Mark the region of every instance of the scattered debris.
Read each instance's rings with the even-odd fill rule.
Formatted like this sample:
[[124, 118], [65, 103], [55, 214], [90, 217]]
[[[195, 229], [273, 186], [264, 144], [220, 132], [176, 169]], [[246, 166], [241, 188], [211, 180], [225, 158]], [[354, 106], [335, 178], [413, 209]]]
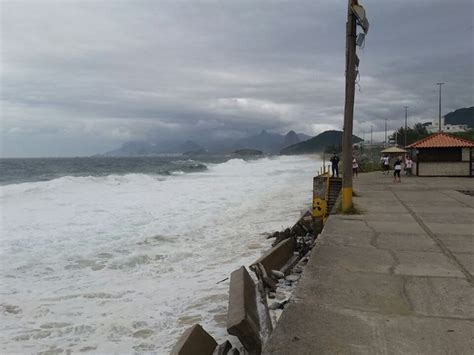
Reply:
[[226, 277], [226, 278], [217, 282], [216, 284], [219, 284], [227, 280], [229, 280], [229, 277]]

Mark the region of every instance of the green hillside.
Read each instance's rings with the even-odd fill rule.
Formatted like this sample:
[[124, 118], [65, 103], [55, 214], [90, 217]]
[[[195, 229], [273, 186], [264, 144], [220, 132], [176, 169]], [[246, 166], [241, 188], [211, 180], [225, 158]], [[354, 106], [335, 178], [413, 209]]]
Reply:
[[[342, 131], [330, 130], [331, 131], [326, 131], [310, 139], [303, 142], [292, 145], [281, 150], [279, 154], [286, 155], [290, 155], [303, 154], [323, 152], [326, 147], [338, 146], [341, 145], [342, 139]], [[362, 141], [362, 139], [356, 136], [353, 136], [353, 143], [357, 143]]]

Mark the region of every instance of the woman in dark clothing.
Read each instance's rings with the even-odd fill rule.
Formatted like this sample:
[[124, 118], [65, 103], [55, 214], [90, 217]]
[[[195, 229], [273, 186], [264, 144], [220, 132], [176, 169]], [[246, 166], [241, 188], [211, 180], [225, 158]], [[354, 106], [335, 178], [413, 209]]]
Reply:
[[401, 158], [397, 158], [396, 162], [394, 164], [394, 182], [401, 182], [401, 176], [400, 178], [401, 168]]

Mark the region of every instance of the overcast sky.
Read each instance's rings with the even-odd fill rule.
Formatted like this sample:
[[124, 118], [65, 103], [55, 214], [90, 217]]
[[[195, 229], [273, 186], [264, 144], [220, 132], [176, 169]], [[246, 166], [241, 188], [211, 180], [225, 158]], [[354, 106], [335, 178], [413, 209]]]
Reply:
[[[126, 141], [200, 137], [219, 138], [244, 136], [264, 129], [283, 134], [292, 129], [298, 132], [314, 135], [328, 129], [341, 129], [343, 120], [346, 0], [236, 1], [102, 1], [1, 1], [1, 156], [68, 156], [100, 153], [116, 148]], [[435, 82], [443, 81], [443, 113], [473, 105], [474, 55], [473, 34], [474, 2], [470, 0], [361, 0], [371, 25], [364, 48], [358, 50], [360, 61], [360, 76], [356, 94], [354, 133], [368, 137], [372, 125], [375, 132], [384, 130], [385, 119], [389, 119], [389, 129], [401, 126], [404, 119], [404, 106], [409, 106], [409, 122], [430, 121], [438, 116], [438, 89]]]

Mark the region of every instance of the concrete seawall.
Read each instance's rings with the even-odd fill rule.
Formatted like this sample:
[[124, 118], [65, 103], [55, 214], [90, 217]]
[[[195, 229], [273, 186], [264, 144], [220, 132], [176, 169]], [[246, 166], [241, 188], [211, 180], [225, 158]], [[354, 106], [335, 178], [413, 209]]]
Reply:
[[402, 183], [394, 184], [391, 178], [378, 172], [358, 175], [354, 188], [359, 196], [354, 198], [355, 205], [364, 213], [360, 215], [330, 215], [291, 301], [285, 309], [264, 350], [264, 354], [440, 354], [470, 354], [474, 352], [474, 198], [456, 190], [474, 190], [474, 178], [402, 178]]

